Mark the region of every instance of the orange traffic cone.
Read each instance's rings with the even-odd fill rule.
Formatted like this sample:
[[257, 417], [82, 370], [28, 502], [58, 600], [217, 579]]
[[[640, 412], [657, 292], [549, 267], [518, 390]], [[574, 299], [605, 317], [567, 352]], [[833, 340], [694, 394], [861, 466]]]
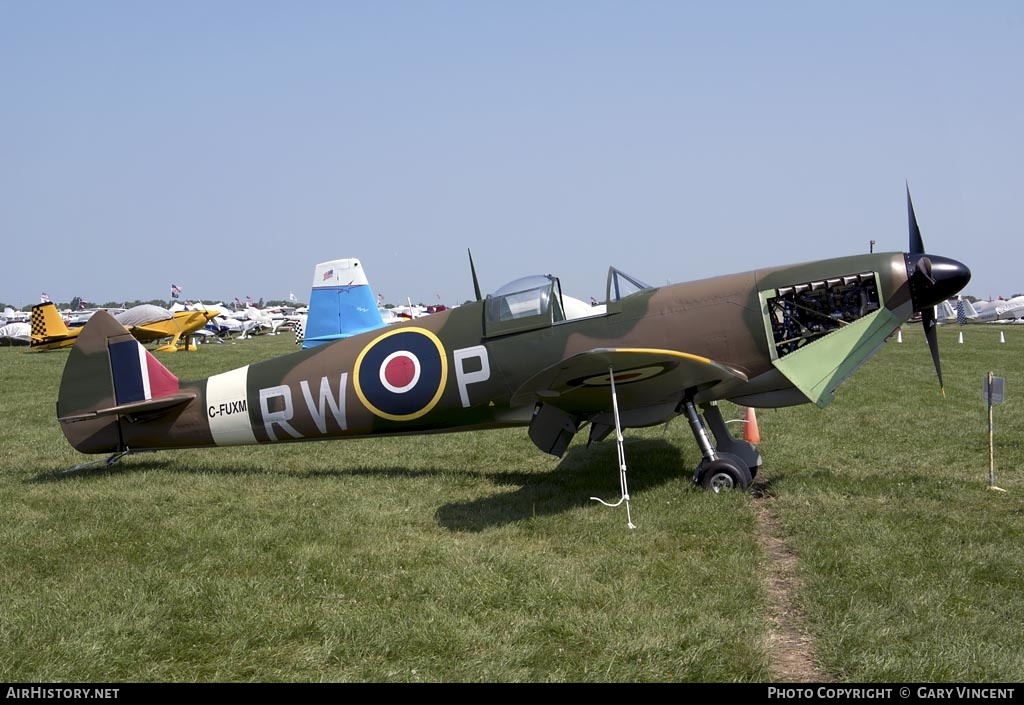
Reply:
[[748, 406], [746, 413], [746, 420], [744, 436], [745, 440], [755, 445], [760, 443], [761, 439], [754, 409], [749, 407]]

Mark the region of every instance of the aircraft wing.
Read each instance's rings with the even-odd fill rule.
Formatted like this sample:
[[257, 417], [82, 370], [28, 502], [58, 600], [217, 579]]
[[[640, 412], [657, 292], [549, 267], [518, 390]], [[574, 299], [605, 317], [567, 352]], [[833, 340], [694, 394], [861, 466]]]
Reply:
[[722, 383], [741, 383], [747, 381], [747, 376], [738, 370], [704, 357], [670, 350], [630, 348], [599, 348], [574, 355], [546, 368], [529, 379], [516, 390], [511, 401], [513, 407], [538, 402], [550, 404], [573, 415], [588, 415], [607, 411], [611, 409], [610, 368], [614, 370], [618, 405], [623, 409], [640, 408], [670, 401], [678, 401], [686, 388], [706, 389]]

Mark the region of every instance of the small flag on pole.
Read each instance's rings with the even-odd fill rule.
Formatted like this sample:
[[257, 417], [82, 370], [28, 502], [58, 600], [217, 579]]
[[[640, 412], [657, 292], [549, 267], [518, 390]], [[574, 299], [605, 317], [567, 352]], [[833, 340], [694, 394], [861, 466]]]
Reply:
[[40, 294], [41, 302], [42, 303], [46, 303], [51, 302], [51, 300], [48, 294], [44, 292]]
[[171, 297], [177, 299], [182, 292], [184, 290], [176, 284], [171, 284]]
[[297, 298], [294, 294], [293, 292], [290, 292], [288, 297], [290, 302], [297, 302]]

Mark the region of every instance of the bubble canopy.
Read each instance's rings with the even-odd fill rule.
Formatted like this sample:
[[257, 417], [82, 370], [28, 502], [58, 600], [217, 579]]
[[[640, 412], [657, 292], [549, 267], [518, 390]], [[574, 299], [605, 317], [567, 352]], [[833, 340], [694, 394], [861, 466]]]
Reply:
[[651, 287], [611, 266], [608, 275], [606, 293], [606, 304], [598, 305], [593, 300], [590, 307], [579, 300], [563, 295], [559, 278], [549, 274], [540, 274], [521, 277], [502, 286], [487, 297], [485, 308], [485, 329], [488, 336], [504, 334], [548, 326], [582, 318], [613, 313], [607, 306], [614, 305], [618, 311], [618, 301]]
[[[546, 314], [551, 310], [553, 290], [558, 286], [558, 279], [550, 275], [531, 275], [514, 280], [496, 290], [488, 299], [488, 319], [495, 322], [513, 320]], [[556, 315], [555, 320], [560, 320]]]
[[493, 292], [492, 296], [502, 296], [536, 289], [544, 287], [550, 287], [555, 278], [550, 275], [538, 275], [533, 275], [525, 276], [508, 283]]

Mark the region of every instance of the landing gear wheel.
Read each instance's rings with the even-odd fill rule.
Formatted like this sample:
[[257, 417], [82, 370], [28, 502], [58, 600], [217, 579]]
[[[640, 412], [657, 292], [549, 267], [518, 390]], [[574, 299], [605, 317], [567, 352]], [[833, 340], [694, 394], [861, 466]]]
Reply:
[[718, 458], [713, 461], [702, 461], [698, 476], [700, 484], [706, 489], [719, 493], [736, 489], [744, 491], [752, 484], [752, 474], [745, 464], [736, 457], [726, 453], [720, 453]]

